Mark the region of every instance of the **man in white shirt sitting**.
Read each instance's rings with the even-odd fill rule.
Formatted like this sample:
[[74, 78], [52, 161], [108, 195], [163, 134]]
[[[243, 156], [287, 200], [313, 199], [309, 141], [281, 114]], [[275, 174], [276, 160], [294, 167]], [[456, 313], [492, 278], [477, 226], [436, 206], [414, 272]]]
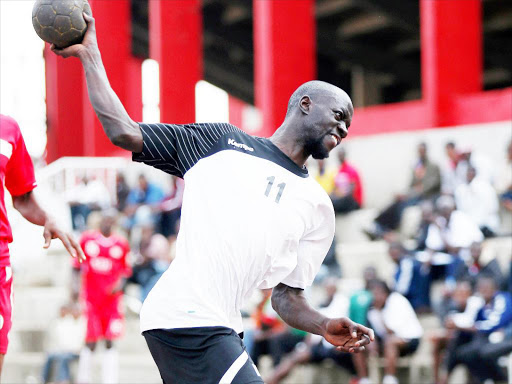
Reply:
[[[398, 380], [396, 376], [396, 367], [398, 357], [412, 354], [417, 350], [423, 331], [416, 314], [408, 300], [404, 296], [397, 292], [392, 292], [384, 281], [380, 280], [376, 280], [371, 283], [371, 289], [373, 297], [373, 306], [368, 313], [368, 319], [377, 336], [377, 344], [379, 348], [379, 352], [383, 354], [386, 360], [385, 373], [382, 384], [398, 384]], [[354, 358], [365, 359], [365, 355], [361, 354]]]
[[467, 214], [480, 229], [486, 238], [495, 236], [499, 229], [499, 203], [496, 191], [492, 185], [484, 178], [478, 177], [477, 171], [474, 166], [469, 165], [467, 171], [466, 183], [459, 185], [455, 190], [455, 197], [457, 209]]

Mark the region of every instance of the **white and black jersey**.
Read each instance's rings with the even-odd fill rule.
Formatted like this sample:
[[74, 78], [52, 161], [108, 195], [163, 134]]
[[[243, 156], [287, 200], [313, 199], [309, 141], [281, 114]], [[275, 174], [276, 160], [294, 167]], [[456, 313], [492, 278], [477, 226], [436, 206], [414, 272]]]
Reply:
[[177, 256], [145, 300], [141, 313], [141, 330], [221, 326], [233, 329], [238, 333], [242, 332], [241, 305], [255, 288], [271, 288], [282, 282], [289, 286], [303, 289], [312, 283], [331, 244], [334, 233], [334, 211], [329, 197], [314, 179], [309, 176], [307, 170], [298, 166], [268, 139], [252, 137], [229, 123], [180, 125], [156, 124], [140, 124], [143, 137], [143, 152], [133, 155], [133, 160], [151, 165], [185, 180], [180, 232], [177, 241]]

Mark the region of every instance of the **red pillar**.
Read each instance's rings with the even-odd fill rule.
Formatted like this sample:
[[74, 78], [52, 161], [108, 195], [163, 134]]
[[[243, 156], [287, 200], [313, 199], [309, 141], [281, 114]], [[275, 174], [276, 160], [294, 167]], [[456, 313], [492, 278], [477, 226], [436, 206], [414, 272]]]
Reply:
[[171, 123], [189, 123], [195, 121], [195, 86], [202, 77], [202, 45], [201, 40], [202, 28], [201, 7], [200, 0], [150, 0], [149, 4], [150, 44], [150, 57], [159, 62], [160, 88], [160, 113], [162, 122]]
[[[95, 18], [98, 42], [105, 68], [112, 87], [120, 99], [132, 119], [136, 121], [142, 120], [142, 81], [141, 68], [142, 60], [133, 56], [131, 52], [131, 24], [130, 1], [122, 0], [89, 0]], [[112, 145], [106, 135], [88, 100], [84, 105], [84, 113], [85, 129], [83, 138], [87, 156], [97, 156], [126, 155], [126, 152]]]
[[289, 98], [293, 92], [299, 85], [316, 77], [316, 31], [314, 11], [314, 0], [275, 1], [261, 0], [253, 0], [254, 24], [254, 64], [255, 104], [261, 111], [263, 115], [263, 134], [268, 137], [277, 129], [284, 119]]
[[428, 103], [433, 126], [449, 125], [452, 121], [452, 104], [454, 96], [462, 94], [477, 92], [482, 89], [482, 14], [480, 0], [420, 0], [422, 85], [423, 99]]
[[84, 150], [83, 143], [78, 138], [82, 137], [84, 129], [82, 108], [83, 102], [82, 81], [83, 71], [80, 62], [75, 59], [64, 59], [51, 52], [47, 43], [44, 50], [45, 66], [46, 94], [47, 124], [47, 162], [50, 163], [63, 156], [84, 156]]

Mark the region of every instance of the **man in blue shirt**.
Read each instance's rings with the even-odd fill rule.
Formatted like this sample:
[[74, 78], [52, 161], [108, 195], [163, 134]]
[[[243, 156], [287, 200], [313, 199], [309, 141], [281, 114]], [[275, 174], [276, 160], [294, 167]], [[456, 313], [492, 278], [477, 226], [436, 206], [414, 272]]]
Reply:
[[[506, 377], [505, 373], [497, 362], [498, 357], [508, 353], [512, 351], [512, 339], [505, 337], [505, 331], [512, 326], [512, 295], [508, 292], [499, 291], [495, 281], [492, 277], [483, 275], [478, 280], [477, 287], [479, 295], [481, 296], [485, 303], [478, 313], [475, 320], [474, 326], [467, 330], [474, 332], [473, 340], [469, 343], [460, 347], [457, 351], [457, 360], [461, 363], [467, 366], [472, 376], [480, 382], [490, 379], [497, 381], [505, 381]], [[490, 334], [494, 340], [503, 339], [498, 342], [490, 342]]]

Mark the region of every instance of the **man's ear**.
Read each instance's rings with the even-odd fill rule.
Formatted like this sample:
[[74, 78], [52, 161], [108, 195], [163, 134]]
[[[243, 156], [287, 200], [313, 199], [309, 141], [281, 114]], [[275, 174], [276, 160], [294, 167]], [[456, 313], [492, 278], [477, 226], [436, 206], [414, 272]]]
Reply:
[[306, 95], [301, 98], [299, 103], [299, 107], [304, 114], [309, 114], [311, 107], [311, 100], [309, 96]]

